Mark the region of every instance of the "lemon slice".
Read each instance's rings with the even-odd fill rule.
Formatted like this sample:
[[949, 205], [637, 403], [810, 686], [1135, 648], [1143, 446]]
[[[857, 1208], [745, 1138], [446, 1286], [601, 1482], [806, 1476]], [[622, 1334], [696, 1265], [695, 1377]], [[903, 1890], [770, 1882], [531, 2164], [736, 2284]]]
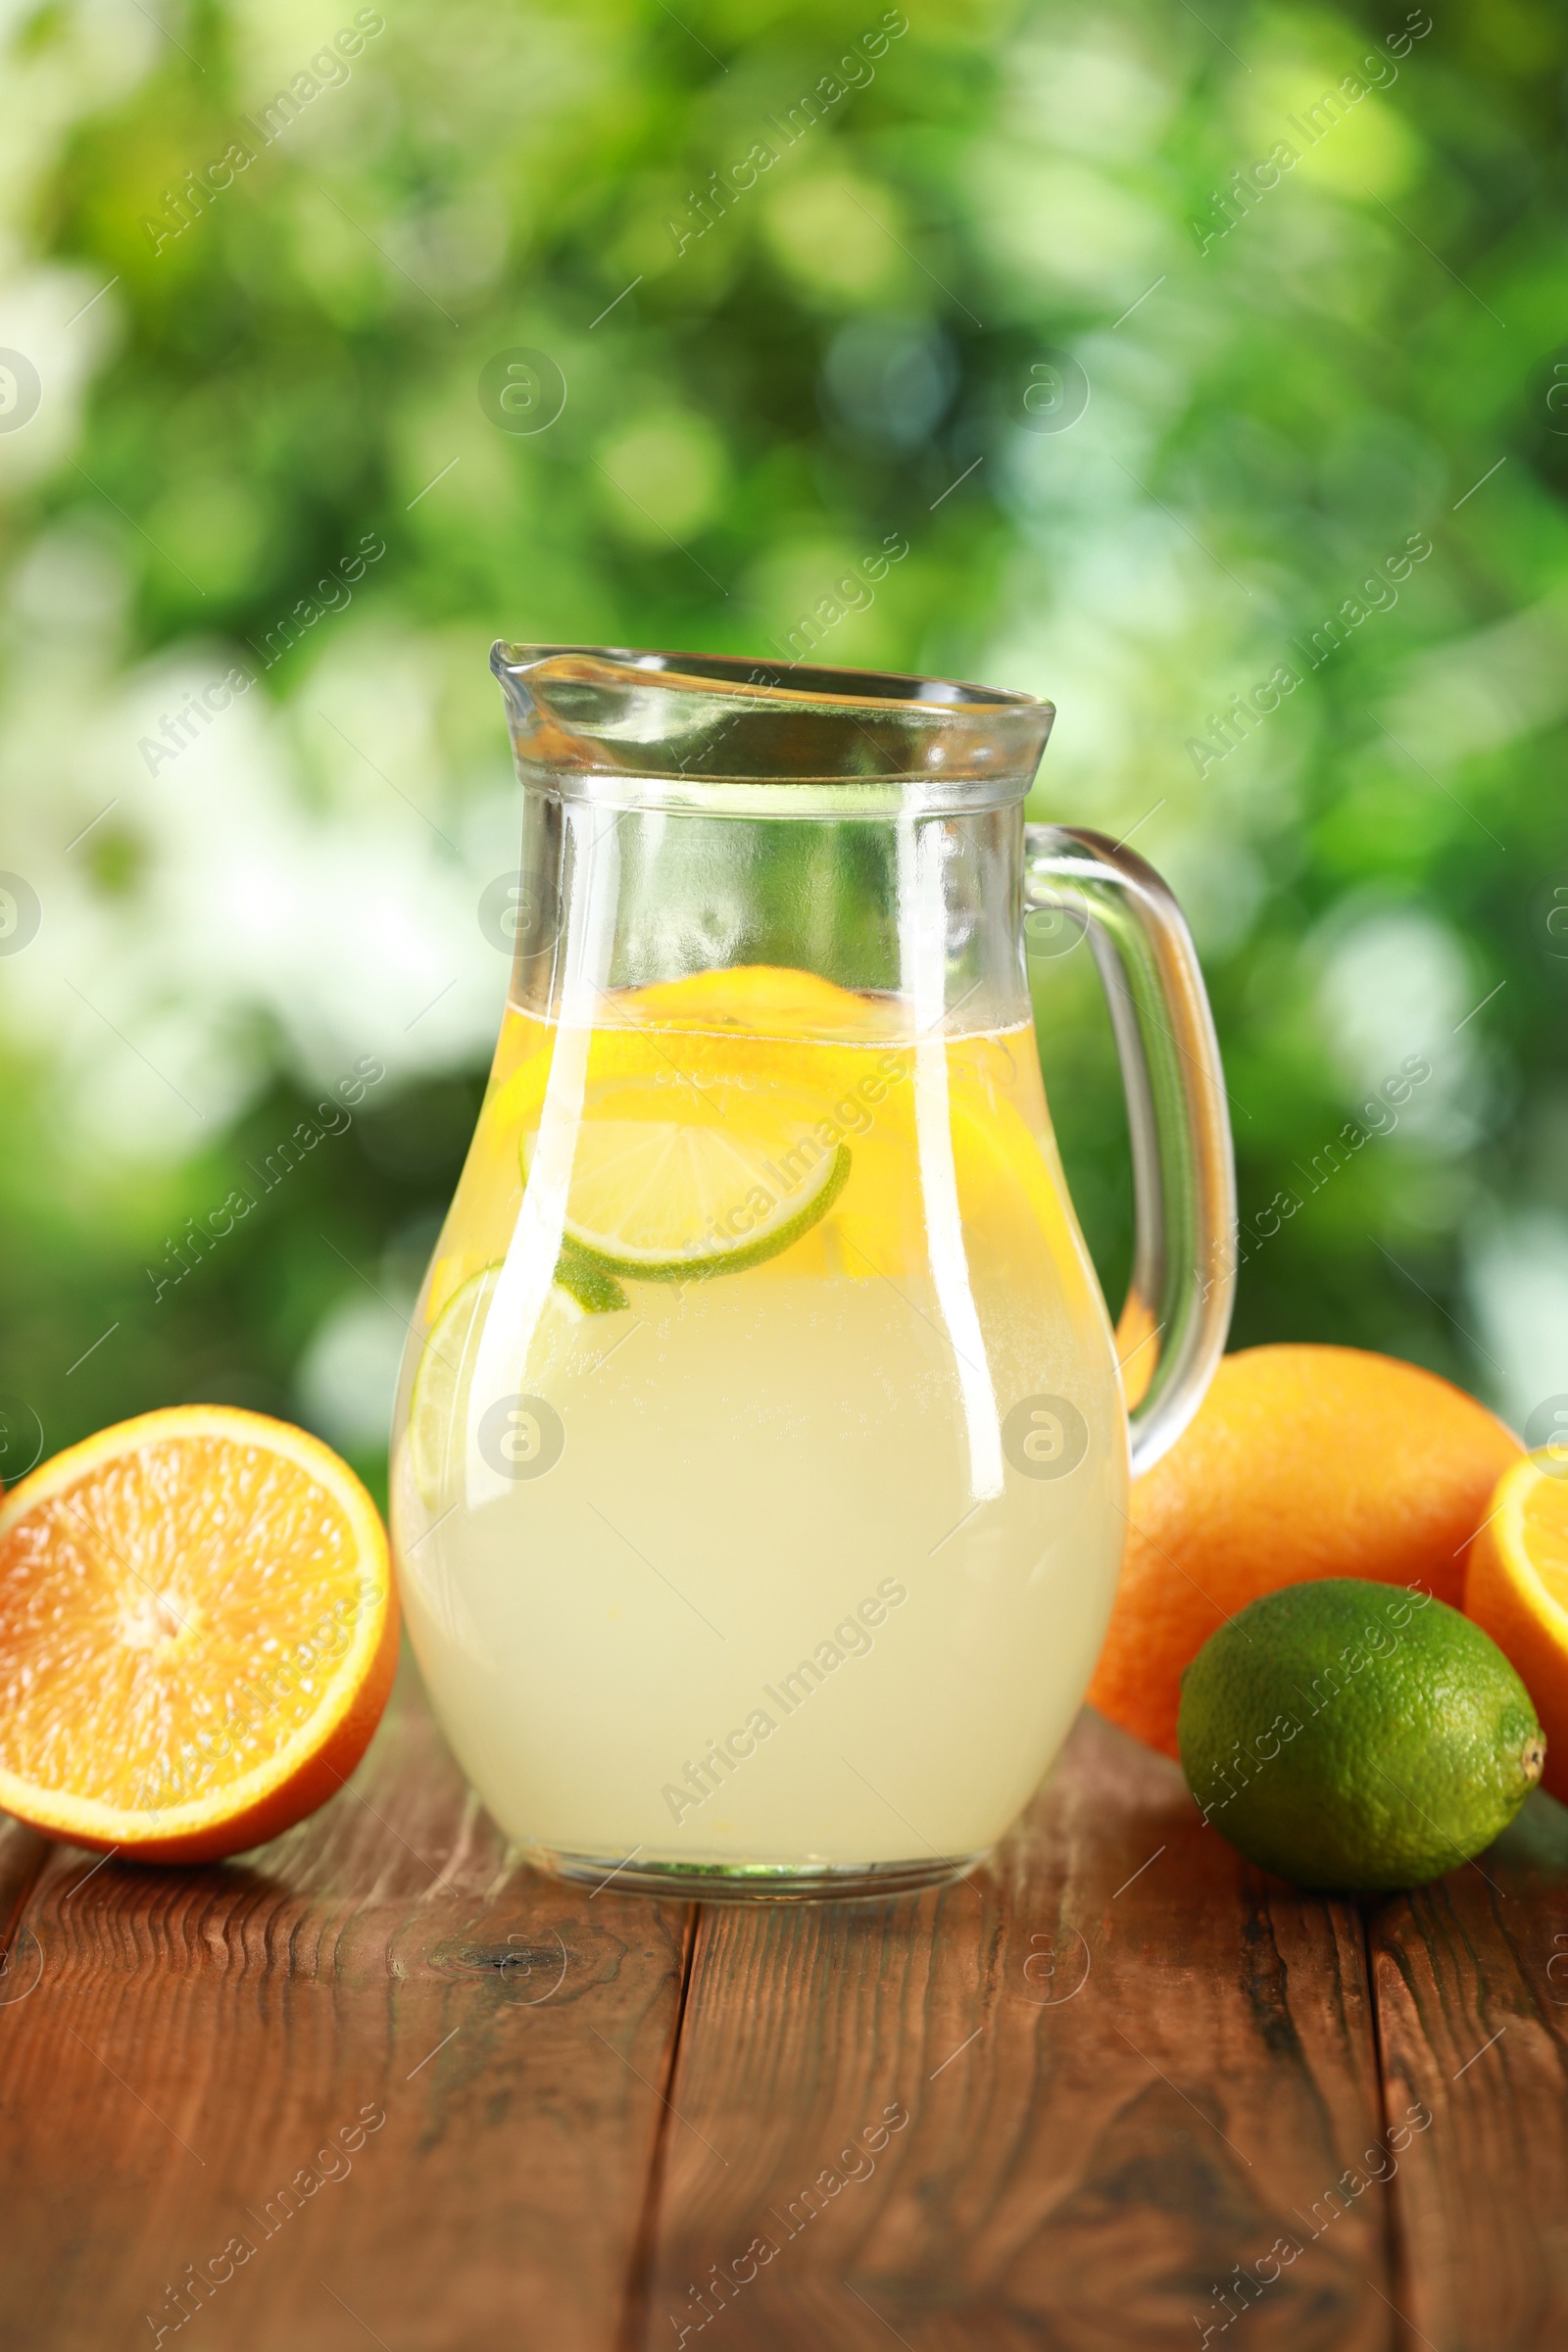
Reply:
[[415, 1484], [427, 1507], [434, 1508], [443, 1486], [451, 1437], [463, 1427], [459, 1409], [472, 1376], [480, 1332], [502, 1269], [496, 1262], [466, 1282], [448, 1301], [429, 1332], [415, 1375], [410, 1405], [409, 1446]]
[[[696, 1100], [689, 1117], [671, 1116], [670, 1088], [620, 1084], [612, 1089], [578, 1130], [564, 1228], [564, 1257], [616, 1279], [683, 1281], [744, 1270], [783, 1252], [823, 1217], [849, 1179], [852, 1158], [846, 1144], [822, 1144], [815, 1106], [781, 1099], [732, 1097], [726, 1104]], [[525, 1166], [531, 1138], [523, 1139]]]

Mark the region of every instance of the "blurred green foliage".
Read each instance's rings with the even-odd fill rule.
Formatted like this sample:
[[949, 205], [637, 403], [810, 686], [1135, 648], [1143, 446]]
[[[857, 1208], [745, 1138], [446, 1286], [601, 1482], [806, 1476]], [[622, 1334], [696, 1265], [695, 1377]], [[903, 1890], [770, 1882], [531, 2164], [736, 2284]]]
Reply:
[[[218, 1396], [311, 1417], [375, 1476], [392, 1352], [473, 1118], [506, 976], [477, 909], [510, 857], [516, 813], [486, 648], [504, 636], [774, 653], [890, 532], [911, 553], [823, 638], [821, 660], [961, 674], [1051, 694], [1061, 711], [1035, 808], [1129, 835], [1184, 897], [1204, 956], [1233, 1099], [1245, 1235], [1237, 1341], [1298, 1336], [1390, 1348], [1480, 1388], [1518, 1419], [1568, 1382], [1568, 862], [1561, 749], [1568, 703], [1568, 274], [1562, 152], [1568, 20], [1547, 0], [1468, 0], [1438, 15], [1214, 0], [1205, 10], [924, 0], [908, 14], [747, 0], [349, 9], [242, 0], [64, 0], [14, 18], [0, 102], [0, 342], [37, 368], [40, 404], [0, 373], [0, 863], [37, 893], [38, 935], [0, 961], [8, 1458], [157, 1402]], [[1047, 1078], [1084, 1224], [1113, 1296], [1126, 1267], [1126, 1146], [1105, 1025], [1084, 957], [1039, 967]], [[386, 1079], [175, 1286], [170, 1249], [367, 1054]], [[477, 396], [485, 364], [513, 348], [548, 354], [567, 396], [548, 430], [506, 431]], [[170, 757], [164, 721], [239, 662], [257, 679]], [[1431, 1069], [1389, 1116], [1381, 1090], [1410, 1056]], [[1283, 666], [1299, 680], [1268, 712], [1252, 698]], [[1419, 539], [1431, 550], [1395, 584], [1388, 561]], [[345, 590], [346, 557], [385, 545]]]

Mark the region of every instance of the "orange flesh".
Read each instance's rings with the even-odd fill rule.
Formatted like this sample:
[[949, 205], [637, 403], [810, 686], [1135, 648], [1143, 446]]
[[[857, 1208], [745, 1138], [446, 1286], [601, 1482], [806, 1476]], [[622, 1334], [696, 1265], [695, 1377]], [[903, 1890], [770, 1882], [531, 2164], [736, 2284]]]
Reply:
[[1532, 1487], [1522, 1508], [1525, 1547], [1550, 1597], [1568, 1610], [1568, 1480], [1558, 1476], [1544, 1476]]
[[270, 1759], [309, 1722], [352, 1642], [359, 1607], [379, 1601], [347, 1512], [299, 1463], [262, 1447], [203, 1435], [158, 1441], [109, 1458], [61, 1493], [45, 1495], [0, 1539], [0, 1768], [30, 1784], [134, 1812], [213, 1796]]

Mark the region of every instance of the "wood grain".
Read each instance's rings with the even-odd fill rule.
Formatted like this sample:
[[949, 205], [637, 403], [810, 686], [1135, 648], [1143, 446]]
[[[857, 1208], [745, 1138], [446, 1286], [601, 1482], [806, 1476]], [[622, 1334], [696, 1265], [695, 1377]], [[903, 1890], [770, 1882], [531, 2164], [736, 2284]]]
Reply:
[[[709, 1910], [702, 1914], [674, 2085], [655, 2258], [637, 2339], [653, 2347], [716, 2338], [735, 2352], [826, 2343], [837, 2352], [884, 2352], [894, 2336], [918, 2352], [1110, 2352], [1245, 2340], [1260, 2352], [1371, 2352], [1392, 2342], [1384, 2187], [1328, 2202], [1328, 2191], [1379, 2139], [1382, 2124], [1360, 1919], [1351, 1907], [1301, 1895], [1252, 1872], [1200, 1821], [1175, 1769], [1086, 1713], [1054, 1777], [990, 1870], [941, 1893], [882, 1906]], [[883, 2119], [906, 2118], [872, 2153]]]
[[0, 1814], [0, 2023], [4, 2022], [5, 2012], [33, 1996], [42, 1979], [43, 1955], [35, 1934], [24, 1922], [25, 1906], [52, 1850], [47, 1840], [6, 1816]]
[[1540, 1797], [1481, 1865], [1361, 1916], [1250, 1872], [1197, 1817], [1174, 1768], [1086, 1714], [1055, 1776], [991, 1868], [937, 1895], [888, 1904], [704, 1910], [559, 1886], [510, 1863], [407, 1683], [351, 1789], [286, 1839], [222, 1869], [146, 1872], [0, 1830], [0, 2352], [206, 2341], [217, 2352], [336, 2352], [373, 2340], [390, 2352], [629, 2352], [716, 2341], [737, 2351], [1151, 2352], [1202, 2343], [1266, 2352], [1557, 2352], [1568, 2317], [1568, 1813]]
[[1560, 2352], [1568, 2331], [1568, 1812], [1539, 1793], [1504, 1838], [1474, 1864], [1373, 1913], [1371, 1943], [1390, 2117], [1402, 2119], [1411, 2132], [1394, 2187], [1401, 2256], [1396, 2297], [1413, 2332], [1440, 2352]]
[[509, 1862], [407, 1683], [351, 1788], [309, 1823], [239, 1864], [180, 1872], [138, 1869], [52, 1848], [22, 1919], [43, 1955], [37, 1989], [0, 2013], [0, 2347], [12, 2352], [204, 2340], [218, 2352], [334, 2352], [374, 2339], [393, 2352], [510, 2352], [524, 2340], [579, 2352], [610, 2352], [636, 2253], [673, 2045], [689, 1915], [678, 1907], [559, 1886]]

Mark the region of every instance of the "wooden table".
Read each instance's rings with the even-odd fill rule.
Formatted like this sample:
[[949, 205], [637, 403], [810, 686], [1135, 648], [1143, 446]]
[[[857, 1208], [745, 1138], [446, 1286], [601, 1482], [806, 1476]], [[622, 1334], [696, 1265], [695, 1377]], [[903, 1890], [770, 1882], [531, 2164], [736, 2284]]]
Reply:
[[352, 1788], [300, 1830], [238, 1864], [174, 1873], [100, 1862], [9, 1826], [0, 1840], [9, 1955], [0, 1984], [2, 2352], [188, 2343], [241, 2352], [639, 2352], [644, 2345], [870, 2352], [1088, 2352], [1240, 2343], [1262, 2352], [1355, 2352], [1425, 2343], [1442, 2352], [1526, 2352], [1568, 2344], [1568, 1816], [1542, 1796], [1489, 1856], [1416, 1895], [1367, 1906], [1306, 1896], [1245, 1866], [1199, 1819], [1175, 1770], [1086, 1713], [1047, 1788], [990, 1867], [939, 1893], [873, 1906], [693, 1908], [562, 1886], [510, 1863], [407, 1680]]

